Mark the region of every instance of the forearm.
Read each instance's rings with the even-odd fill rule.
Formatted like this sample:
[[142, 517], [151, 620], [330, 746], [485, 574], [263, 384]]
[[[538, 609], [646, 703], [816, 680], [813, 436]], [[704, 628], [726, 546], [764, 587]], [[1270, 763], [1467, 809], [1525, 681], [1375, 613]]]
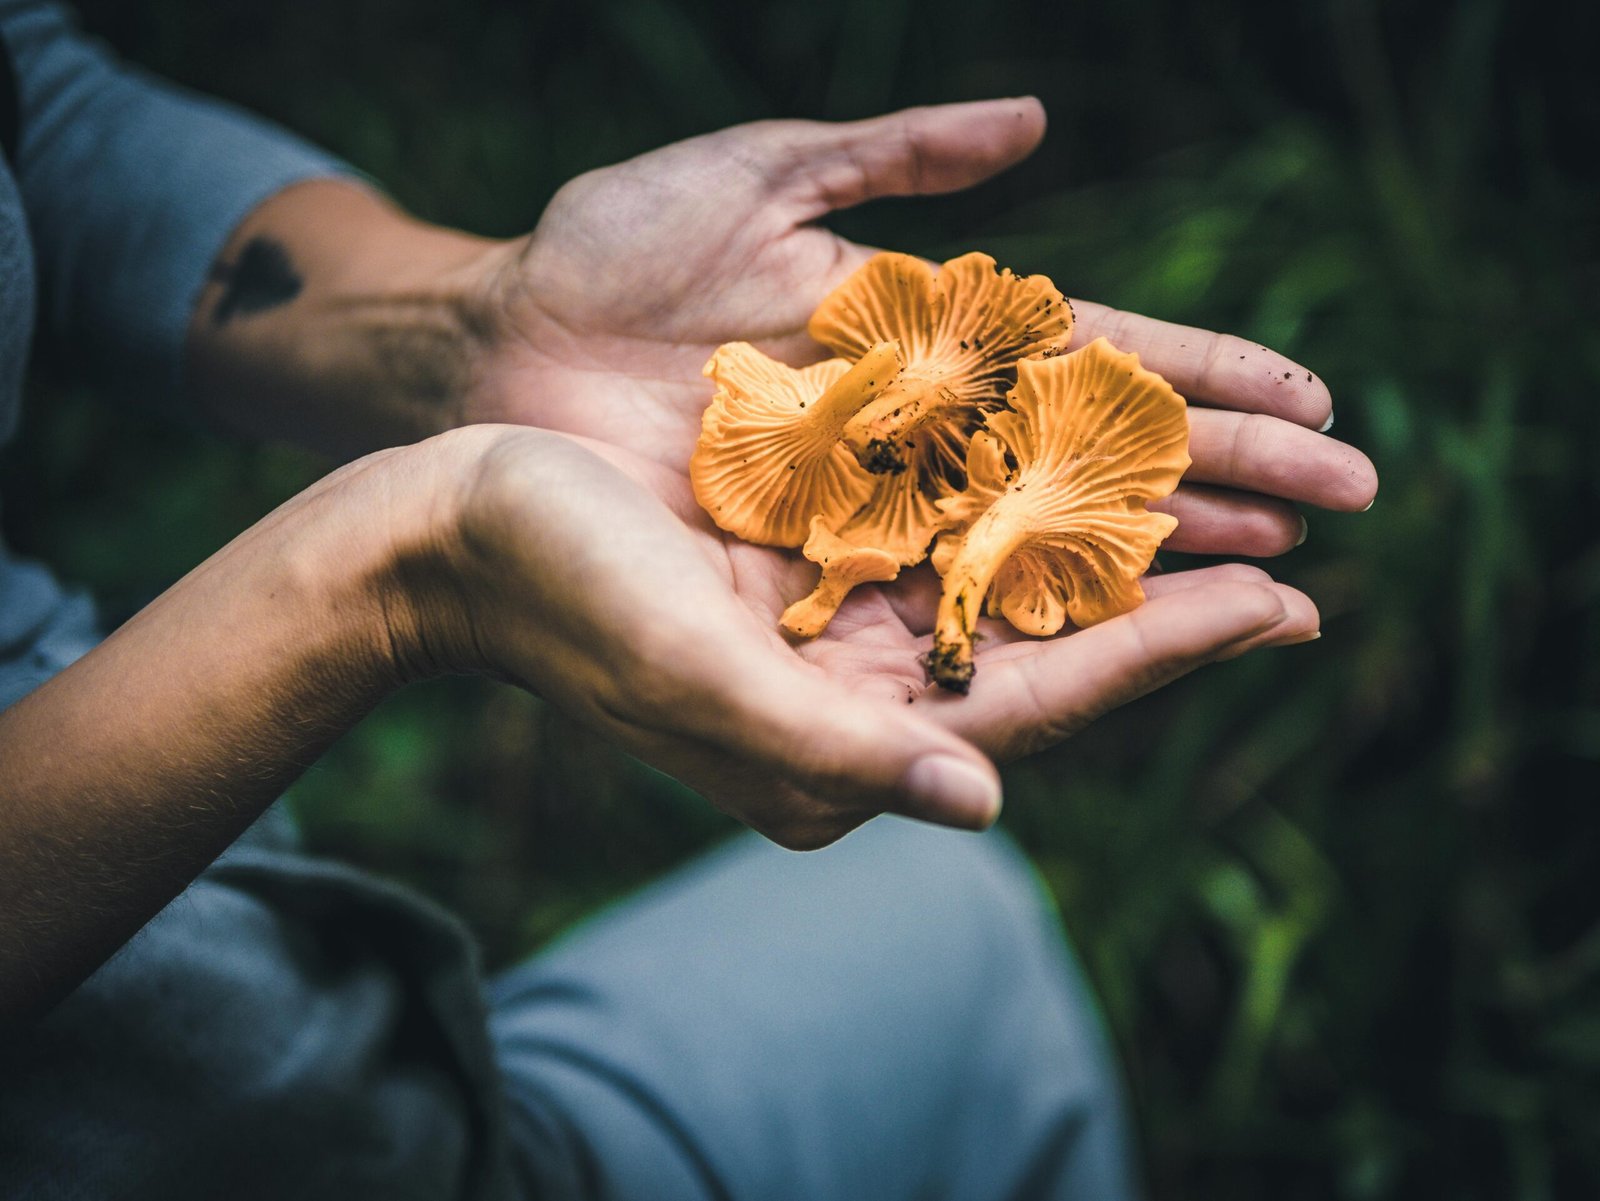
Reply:
[[264, 203], [240, 225], [220, 255], [189, 324], [189, 387], [200, 407], [219, 423], [250, 435], [292, 441], [342, 456], [409, 442], [462, 423], [462, 405], [502, 327], [490, 285], [513, 255], [509, 244], [465, 235], [418, 221], [358, 184], [320, 179], [290, 187]]
[[[394, 491], [392, 464], [356, 463], [280, 509], [196, 569], [74, 666], [0, 715], [0, 1030], [45, 1008], [103, 961], [228, 845], [328, 745], [406, 674], [391, 652], [391, 608], [409, 541], [425, 554], [426, 536], [388, 518], [384, 493]], [[353, 513], [379, 517], [372, 522], [352, 521]]]

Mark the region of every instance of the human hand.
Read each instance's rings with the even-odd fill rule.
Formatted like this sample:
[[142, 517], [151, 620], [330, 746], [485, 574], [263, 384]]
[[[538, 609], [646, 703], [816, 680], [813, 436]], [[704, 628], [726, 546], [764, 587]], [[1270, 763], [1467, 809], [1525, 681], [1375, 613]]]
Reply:
[[[796, 363], [819, 354], [803, 331], [815, 303], [870, 254], [814, 224], [825, 213], [879, 196], [964, 188], [1026, 155], [1043, 132], [1039, 105], [1026, 99], [924, 109], [848, 125], [766, 122], [696, 139], [575, 180], [558, 194], [532, 237], [500, 244], [425, 226], [350, 183], [316, 180], [288, 189], [255, 211], [230, 238], [192, 324], [191, 379], [232, 424], [349, 452], [467, 423], [401, 463], [510, 434], [477, 423], [508, 421], [587, 440], [584, 450], [543, 433], [539, 454], [503, 455], [476, 491], [501, 517], [472, 521], [476, 548], [495, 547], [502, 574], [470, 555], [452, 570], [422, 574], [430, 621], [393, 643], [420, 656], [520, 678], [789, 845], [817, 845], [886, 806], [952, 824], [981, 825], [992, 817], [998, 786], [985, 757], [1024, 754], [1061, 738], [1098, 714], [1210, 659], [1315, 633], [1315, 606], [1251, 567], [1227, 566], [1147, 580], [1150, 602], [1134, 613], [1086, 631], [1037, 642], [988, 624], [972, 694], [960, 701], [927, 690], [918, 657], [927, 647], [935, 583], [925, 564], [890, 585], [857, 588], [821, 639], [792, 649], [774, 631], [778, 613], [812, 586], [815, 568], [797, 556], [734, 542], [712, 528], [694, 501], [685, 470], [710, 390], [699, 370], [718, 343], [745, 337]], [[1169, 547], [1214, 554], [1270, 554], [1289, 548], [1302, 530], [1290, 501], [1360, 509], [1376, 485], [1366, 458], [1313, 432], [1328, 414], [1327, 392], [1291, 362], [1260, 348], [1079, 303], [1078, 339], [1104, 333], [1166, 375], [1192, 399], [1192, 472], [1166, 507], [1182, 521]], [[253, 248], [271, 245], [300, 288], [263, 312], [231, 304]], [[598, 461], [608, 468], [566, 499], [543, 493], [523, 462], [546, 458], [573, 484]], [[474, 650], [480, 627], [501, 630], [492, 654]], [[955, 766], [948, 774], [917, 767], [938, 750]]]
[[1203, 663], [1262, 645], [1303, 640], [1316, 629], [1316, 610], [1304, 596], [1247, 567], [1222, 567], [1152, 578], [1149, 602], [1133, 613], [1073, 635], [1038, 642], [991, 629], [971, 695], [959, 700], [927, 687], [921, 662], [933, 611], [908, 592], [876, 592], [841, 613], [825, 636], [795, 651], [777, 632], [777, 615], [808, 583], [813, 566], [784, 551], [746, 543], [714, 527], [668, 467], [615, 446], [519, 427], [477, 425], [415, 447], [446, 464], [422, 490], [446, 498], [427, 570], [408, 570], [404, 603], [392, 607], [391, 641], [411, 677], [450, 670], [479, 670], [521, 683], [708, 797], [709, 801], [787, 847], [819, 847], [884, 810], [969, 829], [989, 825], [999, 808], [999, 784], [988, 757], [1022, 754], [1065, 736], [1102, 713]]
[[[998, 758], [1026, 753], [1059, 740], [1098, 714], [1207, 660], [1269, 641], [1295, 641], [1314, 635], [1319, 619], [1309, 599], [1237, 564], [1149, 579], [1150, 605], [1103, 627], [1044, 642], [1021, 639], [1004, 624], [986, 623], [973, 695], [961, 702], [927, 691], [917, 657], [926, 647], [937, 588], [927, 566], [908, 571], [894, 585], [858, 588], [822, 638], [793, 650], [780, 645], [770, 627], [786, 603], [807, 592], [815, 569], [794, 556], [737, 543], [713, 531], [695, 505], [685, 472], [709, 390], [699, 370], [719, 343], [745, 337], [793, 363], [817, 357], [804, 325], [819, 299], [871, 254], [813, 223], [828, 212], [879, 196], [952, 190], [972, 184], [1028, 154], [1043, 132], [1042, 112], [1032, 100], [921, 109], [852, 125], [764, 122], [693, 140], [580, 178], [558, 193], [533, 236], [508, 258], [500, 277], [498, 310], [512, 331], [479, 377], [469, 416], [534, 424], [587, 437], [632, 464], [632, 474], [714, 552], [747, 612], [757, 615], [768, 651], [804, 663], [851, 691], [919, 706], [935, 721]], [[1332, 413], [1326, 388], [1300, 366], [1252, 343], [1079, 303], [1076, 342], [1104, 334], [1168, 376], [1191, 400], [1191, 469], [1178, 493], [1158, 506], [1181, 519], [1169, 547], [1198, 553], [1270, 555], [1295, 546], [1305, 531], [1294, 501], [1350, 510], [1370, 504], [1377, 478], [1365, 456], [1318, 433]]]
[[[558, 192], [533, 234], [506, 254], [493, 291], [503, 332], [482, 367], [466, 410], [470, 420], [514, 421], [581, 435], [630, 450], [684, 474], [711, 390], [699, 372], [718, 344], [743, 339], [795, 364], [820, 356], [804, 329], [816, 304], [872, 253], [815, 224], [828, 213], [880, 197], [953, 191], [972, 185], [1027, 156], [1044, 134], [1044, 112], [1036, 100], [1019, 99], [917, 109], [845, 125], [779, 120], [736, 127], [583, 175]], [[1155, 506], [1180, 518], [1168, 548], [1206, 554], [1272, 556], [1296, 545], [1306, 530], [1294, 503], [1355, 511], [1369, 505], [1378, 484], [1371, 463], [1359, 452], [1318, 433], [1332, 417], [1328, 389], [1302, 366], [1253, 343], [1076, 301], [1075, 347], [1102, 335], [1167, 377], [1191, 402], [1191, 469], [1175, 496]]]

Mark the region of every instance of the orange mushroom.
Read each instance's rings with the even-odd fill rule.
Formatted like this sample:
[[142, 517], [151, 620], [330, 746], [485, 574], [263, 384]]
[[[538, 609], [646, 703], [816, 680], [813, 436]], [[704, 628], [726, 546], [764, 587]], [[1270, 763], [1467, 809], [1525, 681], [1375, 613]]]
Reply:
[[821, 567], [821, 578], [813, 592], [788, 607], [779, 622], [783, 629], [798, 638], [815, 638], [827, 626], [850, 591], [860, 583], [893, 581], [897, 576], [902, 565], [895, 555], [874, 547], [858, 545], [828, 529], [826, 520], [820, 516], [813, 519], [810, 533], [803, 550], [805, 557]]
[[[824, 568], [816, 590], [784, 615], [784, 628], [802, 638], [819, 635], [852, 588], [858, 583], [893, 581], [902, 567], [915, 565], [927, 557], [934, 536], [952, 522], [938, 507], [938, 501], [957, 495], [965, 483], [965, 439], [946, 426], [929, 426], [919, 438], [914, 469], [899, 474], [875, 476], [876, 484], [866, 503], [826, 540], [818, 539], [815, 527], [803, 553]], [[885, 554], [895, 567], [891, 572], [877, 556]], [[807, 618], [790, 623], [790, 613], [805, 613]]]
[[837, 358], [796, 370], [768, 357], [745, 342], [721, 345], [703, 370], [719, 386], [702, 419], [702, 432], [690, 462], [690, 477], [696, 499], [720, 527], [752, 543], [793, 547], [807, 540], [814, 516], [840, 527], [869, 500], [875, 483], [840, 440], [844, 424], [887, 384], [901, 365], [896, 344], [884, 341], [867, 349], [854, 366]]
[[[860, 464], [876, 474], [877, 484], [863, 507], [834, 532], [849, 545], [888, 552], [903, 567], [922, 562], [935, 535], [950, 524], [937, 505], [964, 488], [966, 445], [987, 412], [1001, 408], [1022, 356], [1063, 352], [1071, 334], [1073, 315], [1070, 305], [1045, 276], [1018, 277], [976, 252], [949, 261], [937, 273], [920, 258], [884, 252], [875, 256], [824, 299], [807, 327], [814, 339], [849, 357], [890, 337], [903, 348], [905, 367], [845, 425], [842, 437]], [[848, 569], [828, 570], [808, 603], [810, 613], [835, 611], [850, 587]]]
[[987, 430], [974, 436], [967, 457], [968, 489], [938, 505], [955, 528], [941, 537], [932, 560], [944, 581], [928, 668], [934, 681], [952, 691], [967, 693], [973, 674], [973, 636], [980, 612], [1006, 617], [1021, 632], [1042, 637], [1056, 633], [1069, 621], [1082, 628], [1131, 610], [1143, 601], [1139, 582], [1159, 546], [1178, 523], [1170, 516], [1146, 511], [1146, 501], [1170, 494], [1189, 465], [1186, 403], [1162, 377], [1142, 367], [1136, 354], [1122, 354], [1103, 338], [1070, 355], [1022, 361], [1008, 411], [990, 416]]
[[854, 359], [882, 341], [898, 340], [906, 360], [902, 374], [845, 426], [844, 438], [862, 466], [877, 474], [898, 474], [917, 467], [918, 432], [937, 425], [936, 444], [971, 435], [986, 413], [1002, 408], [1019, 360], [1032, 355], [1065, 352], [1074, 325], [1071, 305], [1044, 275], [1018, 277], [985, 254], [975, 252], [951, 259], [937, 273], [921, 259], [896, 253], [878, 253], [824, 299], [808, 325], [810, 336], [840, 356]]

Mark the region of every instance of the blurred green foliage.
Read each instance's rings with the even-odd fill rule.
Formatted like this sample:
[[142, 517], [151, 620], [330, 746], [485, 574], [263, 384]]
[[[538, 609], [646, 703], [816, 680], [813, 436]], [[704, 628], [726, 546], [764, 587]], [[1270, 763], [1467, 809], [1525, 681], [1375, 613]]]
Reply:
[[[629, 0], [572, 7], [533, 0], [279, 0], [272, 4], [93, 0], [88, 23], [152, 68], [272, 115], [346, 155], [423, 215], [493, 234], [525, 230], [556, 185], [573, 174], [696, 132], [764, 115], [851, 117], [902, 104], [1035, 91], [1050, 107], [1054, 131], [1034, 161], [966, 196], [878, 205], [840, 219], [854, 237], [937, 256], [976, 247], [1100, 301], [1261, 339], [1315, 367], [1335, 391], [1339, 432], [1378, 460], [1384, 488], [1370, 515], [1311, 515], [1311, 541], [1278, 566], [1325, 609], [1322, 641], [1209, 669], [1008, 773], [1008, 825], [1038, 859], [1102, 992], [1137, 1101], [1153, 1187], [1158, 1197], [1544, 1198], [1600, 1196], [1600, 472], [1599, 94], [1587, 68], [1600, 35], [1590, 7], [1477, 0], [1321, 0], [1303, 5], [1142, 0], [1095, 8], [1029, 2]], [[729, 825], [676, 785], [616, 755], [525, 695], [451, 680], [398, 696], [326, 757], [295, 794], [315, 844], [412, 880], [475, 921], [496, 964], [526, 952], [576, 917], [726, 834]], [[297, 453], [220, 444], [44, 385], [3, 473], [8, 537], [100, 592], [112, 617], [124, 615], [323, 467]]]

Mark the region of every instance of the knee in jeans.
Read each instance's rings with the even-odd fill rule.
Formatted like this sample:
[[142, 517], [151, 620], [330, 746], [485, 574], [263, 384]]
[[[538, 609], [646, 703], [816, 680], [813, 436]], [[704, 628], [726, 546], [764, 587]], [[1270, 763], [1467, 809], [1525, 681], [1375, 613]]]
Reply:
[[1053, 943], [1061, 939], [1052, 904], [1027, 859], [1008, 836], [997, 830], [982, 834], [948, 830], [902, 819], [880, 818], [855, 837], [877, 840], [873, 850], [877, 867], [894, 877], [892, 885], [957, 903], [968, 916], [977, 919], [990, 937], [1046, 938]]

